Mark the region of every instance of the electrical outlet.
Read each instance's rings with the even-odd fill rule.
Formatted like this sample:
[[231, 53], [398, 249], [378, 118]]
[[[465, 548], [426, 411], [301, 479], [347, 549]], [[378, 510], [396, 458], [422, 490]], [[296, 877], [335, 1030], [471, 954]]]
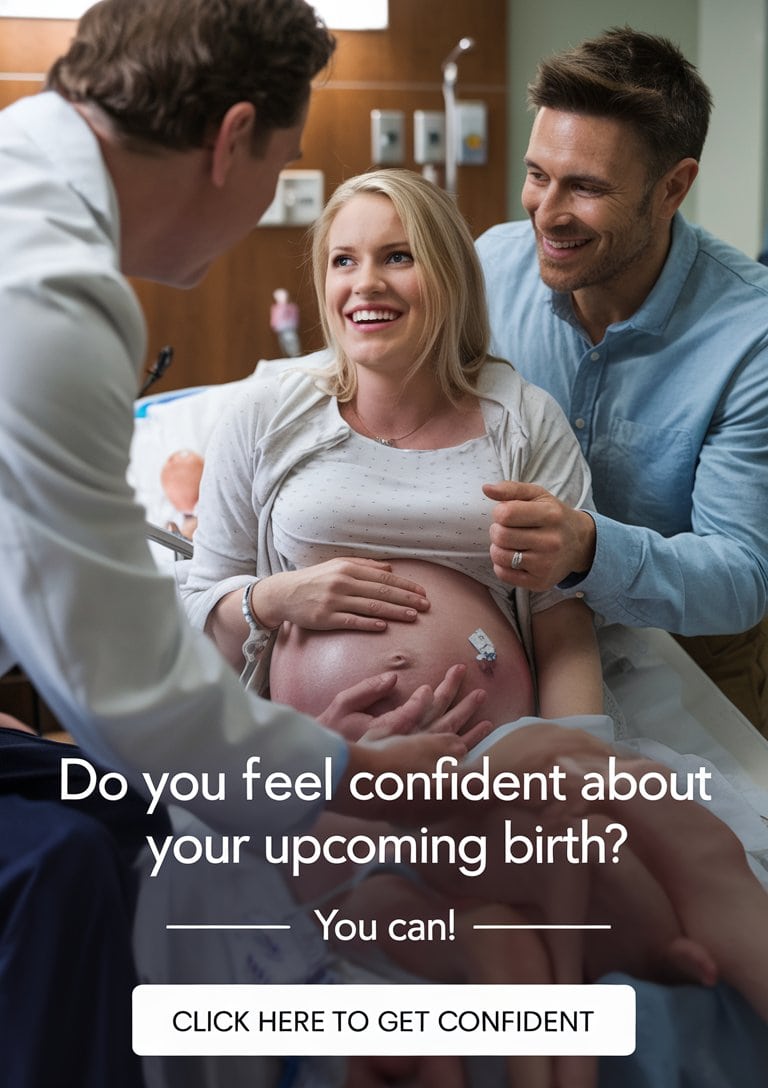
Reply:
[[414, 115], [414, 159], [417, 164], [440, 163], [445, 163], [445, 116], [443, 112], [435, 111], [415, 110]]
[[487, 108], [485, 103], [481, 101], [461, 101], [456, 103], [457, 123], [457, 160], [460, 164], [469, 165], [478, 165], [487, 163]]
[[376, 109], [371, 111], [371, 157], [374, 164], [393, 165], [402, 164], [405, 158], [404, 135], [404, 112], [397, 110], [380, 110]]

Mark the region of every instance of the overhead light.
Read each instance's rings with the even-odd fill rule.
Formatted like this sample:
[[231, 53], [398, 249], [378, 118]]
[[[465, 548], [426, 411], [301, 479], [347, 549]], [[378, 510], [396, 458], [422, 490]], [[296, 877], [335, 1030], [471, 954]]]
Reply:
[[0, 17], [67, 19], [79, 19], [86, 10], [93, 5], [94, 0], [0, 0]]
[[[388, 25], [388, 0], [313, 0], [313, 6], [322, 19], [333, 29], [385, 29]], [[0, 17], [79, 19], [95, 0], [0, 0]]]
[[372, 29], [386, 29], [388, 25], [388, 0], [311, 0], [316, 11], [328, 26], [333, 29], [359, 30]]

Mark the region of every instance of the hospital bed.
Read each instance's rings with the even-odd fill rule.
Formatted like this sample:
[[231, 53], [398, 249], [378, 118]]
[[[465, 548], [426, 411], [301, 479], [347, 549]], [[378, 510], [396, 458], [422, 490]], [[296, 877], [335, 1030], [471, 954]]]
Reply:
[[[668, 633], [654, 629], [631, 629], [613, 624], [602, 628], [599, 633], [604, 672], [618, 744], [686, 770], [706, 764], [715, 776], [715, 812], [732, 827], [743, 843], [755, 874], [768, 890], [768, 744]], [[208, 439], [224, 408], [276, 367], [296, 366], [294, 359], [261, 362], [252, 375], [239, 381], [144, 397], [137, 402], [129, 478], [147, 514], [149, 543], [158, 564], [172, 571], [176, 557], [189, 554], [189, 545], [168, 533], [164, 526], [172, 513], [160, 487], [160, 470], [168, 455], [180, 449], [191, 449], [204, 456]], [[744, 1016], [744, 1062], [740, 1084], [760, 1084], [751, 1077], [757, 1054], [766, 1043], [761, 1029]], [[696, 1007], [696, 993], [673, 1014], [694, 1039], [700, 1037], [701, 1016], [716, 1016], [710, 1004], [702, 1014]], [[497, 1078], [481, 1073], [479, 1082], [491, 1088]], [[662, 1023], [670, 1018], [670, 1009], [653, 1012]], [[712, 1086], [732, 1083], [716, 1077], [712, 1065]], [[700, 1069], [696, 1064], [692, 1080], [678, 1083], [699, 1083]], [[601, 1080], [601, 1086], [621, 1083], [621, 1072], [616, 1080]], [[709, 1069], [714, 1058], [707, 1054], [702, 1059]], [[726, 1057], [735, 1073], [735, 1059], [731, 1053]], [[152, 913], [155, 917], [160, 904], [153, 902]], [[673, 991], [673, 1000], [687, 1001]], [[669, 1046], [679, 1045], [679, 1035]]]

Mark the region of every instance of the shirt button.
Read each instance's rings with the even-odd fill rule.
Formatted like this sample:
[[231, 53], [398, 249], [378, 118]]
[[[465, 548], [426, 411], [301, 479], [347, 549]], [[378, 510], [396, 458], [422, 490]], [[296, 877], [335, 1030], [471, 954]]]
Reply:
[[584, 598], [584, 592], [580, 591], [578, 591], [575, 595], [576, 598], [580, 599]]
[[585, 420], [579, 416], [574, 422], [574, 426], [579, 430], [585, 428]]
[[600, 353], [596, 351], [595, 351], [591, 353], [590, 357], [592, 361], [598, 361], [600, 358]]

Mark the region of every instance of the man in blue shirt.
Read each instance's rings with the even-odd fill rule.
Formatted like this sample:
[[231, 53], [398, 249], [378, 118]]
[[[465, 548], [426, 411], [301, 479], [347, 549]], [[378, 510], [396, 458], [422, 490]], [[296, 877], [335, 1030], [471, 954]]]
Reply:
[[524, 376], [554, 394], [568, 416], [592, 469], [597, 515], [571, 510], [535, 486], [508, 483], [487, 489], [497, 501], [491, 548], [496, 571], [508, 584], [540, 589], [561, 582], [609, 621], [662, 627], [684, 637], [682, 643], [759, 729], [768, 727], [765, 612], [768, 583], [768, 269], [686, 221], [678, 211], [696, 176], [711, 106], [710, 94], [696, 70], [670, 41], [626, 28], [616, 28], [542, 62], [528, 95], [536, 114], [526, 158], [527, 174], [521, 199], [531, 221], [497, 225], [477, 241], [486, 276], [495, 352], [512, 360]]

